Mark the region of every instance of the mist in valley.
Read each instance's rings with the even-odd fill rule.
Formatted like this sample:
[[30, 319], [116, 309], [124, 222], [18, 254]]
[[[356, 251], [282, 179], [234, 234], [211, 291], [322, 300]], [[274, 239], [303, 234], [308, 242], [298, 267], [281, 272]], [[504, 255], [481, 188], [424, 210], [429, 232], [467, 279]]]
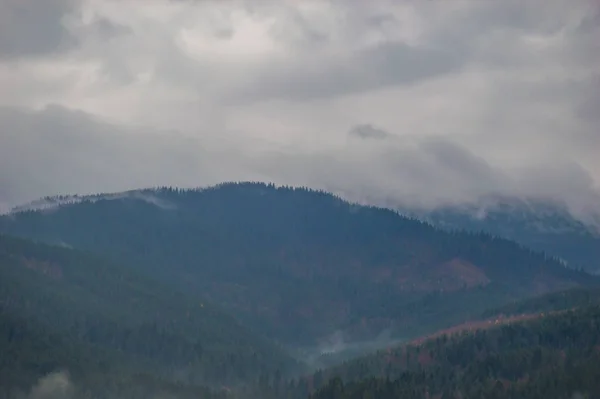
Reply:
[[308, 369], [312, 371], [329, 367], [334, 366], [361, 356], [388, 348], [400, 345], [405, 342], [408, 342], [406, 338], [395, 335], [391, 329], [384, 329], [377, 336], [371, 339], [353, 339], [349, 337], [347, 333], [342, 330], [338, 330], [331, 334], [321, 339], [315, 346], [296, 348], [293, 351], [297, 358], [306, 364]]

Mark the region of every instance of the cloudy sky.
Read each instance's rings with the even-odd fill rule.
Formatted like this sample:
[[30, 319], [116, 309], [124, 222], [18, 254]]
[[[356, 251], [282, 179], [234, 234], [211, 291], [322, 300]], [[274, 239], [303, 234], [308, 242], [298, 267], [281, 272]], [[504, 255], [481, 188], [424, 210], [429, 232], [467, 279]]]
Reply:
[[0, 0], [0, 207], [6, 208], [44, 195], [114, 191], [158, 185], [201, 186], [229, 180], [261, 180], [333, 190], [359, 200], [396, 202], [429, 207], [444, 203], [471, 201], [491, 193], [559, 199], [578, 211], [600, 209], [600, 4], [595, 0], [412, 1], [390, 0], [244, 0]]

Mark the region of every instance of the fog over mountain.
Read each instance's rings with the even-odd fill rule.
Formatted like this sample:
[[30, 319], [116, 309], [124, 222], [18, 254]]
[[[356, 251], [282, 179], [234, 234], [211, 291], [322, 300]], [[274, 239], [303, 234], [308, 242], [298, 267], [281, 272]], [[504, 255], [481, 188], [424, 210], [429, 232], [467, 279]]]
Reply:
[[0, 210], [50, 194], [114, 192], [157, 185], [204, 186], [224, 181], [257, 180], [327, 189], [359, 201], [424, 208], [472, 202], [489, 195], [542, 198], [564, 202], [572, 213], [585, 221], [600, 208], [600, 135], [598, 131], [600, 104], [600, 7], [594, 0], [474, 2], [320, 1], [147, 1], [142, 8], [137, 1], [63, 0], [0, 1]]

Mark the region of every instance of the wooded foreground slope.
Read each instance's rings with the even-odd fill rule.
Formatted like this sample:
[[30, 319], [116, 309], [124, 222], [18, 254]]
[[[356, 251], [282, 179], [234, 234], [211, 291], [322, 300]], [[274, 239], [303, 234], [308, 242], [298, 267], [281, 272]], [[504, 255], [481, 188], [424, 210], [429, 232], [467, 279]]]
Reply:
[[148, 365], [127, 354], [107, 347], [95, 345], [63, 335], [47, 331], [44, 326], [0, 309], [0, 393], [1, 399], [22, 399], [26, 398], [45, 399], [49, 398], [108, 399], [141, 399], [167, 397], [182, 399], [226, 399], [231, 398], [222, 390], [209, 389], [205, 386], [194, 385], [175, 382], [161, 374], [152, 372]]
[[[22, 372], [40, 377], [56, 368], [64, 368], [75, 371], [81, 367], [80, 359], [87, 361], [100, 353], [115, 353], [140, 369], [136, 372], [150, 371], [169, 380], [216, 385], [221, 384], [254, 383], [262, 374], [285, 373], [297, 365], [283, 350], [244, 328], [232, 318], [199, 297], [192, 298], [142, 276], [126, 267], [80, 251], [34, 243], [26, 240], [0, 235], [0, 305], [5, 331], [3, 343], [13, 350], [14, 359], [2, 356], [4, 364], [0, 374]], [[79, 342], [78, 350], [59, 348], [71, 342]], [[19, 338], [23, 322], [26, 327], [24, 341]], [[70, 352], [77, 353], [77, 360], [71, 359]], [[91, 347], [95, 356], [87, 356]], [[53, 348], [56, 339], [62, 342]], [[17, 326], [10, 327], [14, 320]], [[111, 367], [119, 363], [111, 362]]]
[[277, 397], [300, 398], [317, 389], [311, 397], [315, 399], [348, 398], [399, 398], [418, 399], [431, 398], [456, 399], [460, 398], [525, 399], [572, 398], [574, 394], [581, 394], [585, 398], [597, 398], [600, 392], [600, 304], [576, 309], [550, 313], [528, 321], [464, 332], [455, 335], [441, 336], [418, 345], [404, 345], [351, 361], [337, 367], [320, 371], [309, 377], [297, 381], [279, 389], [280, 393], [265, 397]]

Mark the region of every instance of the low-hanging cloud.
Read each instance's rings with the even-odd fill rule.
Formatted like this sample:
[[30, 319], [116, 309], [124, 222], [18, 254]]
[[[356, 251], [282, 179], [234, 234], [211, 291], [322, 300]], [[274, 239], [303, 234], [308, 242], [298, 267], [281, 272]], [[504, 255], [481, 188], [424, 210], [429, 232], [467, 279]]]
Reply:
[[355, 137], [363, 139], [384, 139], [390, 137], [392, 135], [383, 129], [378, 128], [370, 124], [361, 124], [355, 126], [349, 130], [348, 135], [351, 137]]
[[143, 132], [101, 122], [83, 113], [52, 106], [40, 111], [28, 111], [17, 109], [0, 109], [0, 129], [14, 133], [4, 137], [0, 160], [0, 185], [5, 201], [14, 205], [46, 195], [70, 193], [90, 194], [164, 185], [194, 187], [232, 180], [264, 180], [282, 184], [302, 185], [334, 191], [352, 200], [389, 206], [400, 205], [429, 209], [441, 205], [474, 201], [486, 195], [499, 194], [561, 200], [578, 215], [597, 212], [600, 197], [594, 187], [594, 181], [589, 172], [576, 164], [534, 165], [512, 169], [492, 165], [466, 148], [444, 137], [398, 136], [390, 134], [376, 140], [348, 141], [342, 146], [313, 150], [255, 144], [252, 152], [245, 146], [186, 137], [167, 132]]
[[77, 38], [71, 35], [66, 27], [62, 25], [61, 21], [65, 14], [73, 8], [74, 2], [67, 0], [51, 0], [40, 2], [33, 0], [21, 0], [17, 1], [0, 2], [0, 60], [7, 58], [16, 58], [49, 55], [70, 49], [77, 45]]
[[23, 398], [15, 398], [18, 399], [69, 399], [74, 397], [74, 388], [68, 372], [64, 371], [55, 371], [44, 376], [33, 386], [29, 394]]
[[300, 64], [289, 65], [288, 63], [275, 64], [263, 70], [261, 75], [238, 92], [234, 92], [231, 97], [235, 101], [257, 101], [275, 99], [283, 99], [295, 101], [306, 101], [364, 92], [386, 87], [401, 85], [415, 84], [421, 81], [454, 71], [463, 65], [466, 60], [463, 55], [447, 48], [420, 48], [397, 42], [395, 43], [383, 43], [354, 53], [332, 58], [328, 64], [316, 69]]
[[42, 6], [30, 0], [0, 4], [0, 70], [0, 211], [45, 195], [118, 191], [157, 185], [202, 186], [229, 180], [264, 180], [333, 190], [355, 200], [387, 205], [399, 204], [425, 208], [451, 203], [471, 202], [490, 194], [538, 197], [563, 202], [579, 216], [598, 212], [600, 181], [600, 137], [598, 126], [600, 82], [600, 8], [595, 1], [414, 2], [232, 1], [148, 1], [50, 0]]

